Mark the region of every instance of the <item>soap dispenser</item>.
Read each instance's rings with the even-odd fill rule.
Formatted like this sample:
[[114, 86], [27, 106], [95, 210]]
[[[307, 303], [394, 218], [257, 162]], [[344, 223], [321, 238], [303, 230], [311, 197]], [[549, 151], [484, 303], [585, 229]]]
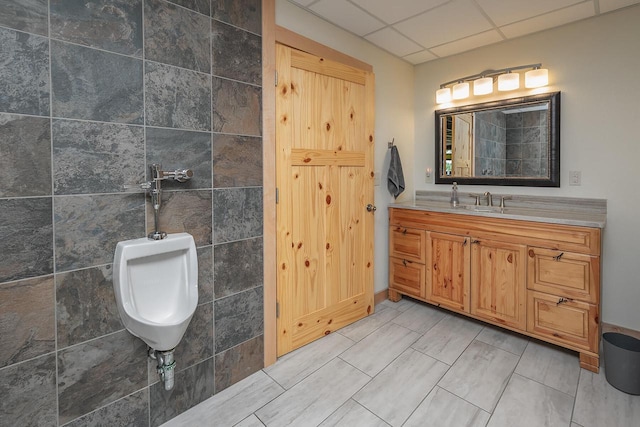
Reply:
[[458, 190], [457, 186], [457, 182], [453, 182], [453, 184], [451, 192], [450, 202], [452, 207], [456, 207], [459, 206]]

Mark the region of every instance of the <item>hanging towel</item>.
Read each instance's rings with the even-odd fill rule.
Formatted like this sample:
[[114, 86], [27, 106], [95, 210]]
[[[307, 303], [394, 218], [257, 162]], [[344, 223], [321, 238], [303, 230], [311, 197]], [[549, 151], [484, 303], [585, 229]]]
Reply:
[[391, 147], [391, 155], [388, 173], [387, 176], [387, 183], [389, 192], [396, 198], [403, 192], [405, 188], [405, 184], [401, 162], [398, 150], [395, 145]]

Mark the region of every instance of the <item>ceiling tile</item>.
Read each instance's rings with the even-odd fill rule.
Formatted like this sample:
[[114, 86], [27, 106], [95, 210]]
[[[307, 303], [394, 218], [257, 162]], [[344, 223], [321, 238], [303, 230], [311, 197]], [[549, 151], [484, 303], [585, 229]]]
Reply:
[[586, 2], [540, 16], [502, 27], [499, 28], [505, 36], [509, 38], [513, 38], [547, 29], [589, 17], [595, 15], [594, 8], [592, 2]]
[[486, 32], [485, 32], [436, 47], [430, 49], [432, 52], [441, 57], [452, 55], [470, 50], [476, 48], [498, 42], [503, 40], [502, 36], [495, 30], [491, 30]]
[[487, 21], [474, 4], [469, 0], [456, 0], [393, 26], [399, 31], [427, 48], [446, 43], [475, 34], [492, 29], [492, 25]]
[[386, 28], [366, 36], [366, 39], [380, 47], [394, 54], [394, 55], [402, 57], [418, 51], [423, 50], [423, 48], [390, 28]]
[[423, 51], [408, 55], [403, 57], [403, 59], [404, 59], [415, 65], [429, 61], [438, 58], [427, 50], [423, 50]]
[[[501, 26], [549, 12], [584, 1], [584, 0], [511, 0], [507, 1], [503, 0], [476, 0], [480, 6], [497, 26]], [[593, 2], [589, 0], [590, 5], [593, 7]]]
[[603, 13], [611, 11], [620, 8], [635, 4], [640, 3], [640, 0], [599, 0], [600, 12]]
[[385, 24], [345, 0], [321, 0], [310, 7], [311, 10], [333, 23], [354, 33], [360, 36], [370, 33], [385, 26]]
[[450, 0], [394, 0], [391, 6], [389, 0], [350, 0], [361, 7], [387, 23], [395, 23], [402, 20], [423, 12], [445, 3]]

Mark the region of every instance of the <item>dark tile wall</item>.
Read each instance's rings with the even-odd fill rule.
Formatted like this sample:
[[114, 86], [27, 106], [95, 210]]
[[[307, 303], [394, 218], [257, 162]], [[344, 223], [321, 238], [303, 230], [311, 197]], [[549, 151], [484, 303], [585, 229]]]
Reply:
[[[263, 367], [263, 252], [262, 233], [261, 0], [0, 0], [0, 285], [0, 426], [157, 426]], [[113, 255], [117, 241], [142, 237], [154, 227], [149, 197], [124, 187], [145, 181], [150, 163], [161, 163], [166, 169], [191, 168], [196, 176], [185, 184], [165, 182], [159, 224], [167, 232], [189, 232], [194, 236], [198, 252], [199, 304], [181, 344], [176, 348], [176, 386], [167, 392], [158, 379], [144, 343], [124, 329], [115, 302], [112, 273]]]
[[507, 115], [507, 171], [507, 176], [514, 176], [543, 177], [547, 175], [549, 154], [547, 111], [530, 111]]
[[506, 160], [506, 115], [498, 111], [485, 111], [475, 113], [474, 146], [475, 176], [505, 176]]

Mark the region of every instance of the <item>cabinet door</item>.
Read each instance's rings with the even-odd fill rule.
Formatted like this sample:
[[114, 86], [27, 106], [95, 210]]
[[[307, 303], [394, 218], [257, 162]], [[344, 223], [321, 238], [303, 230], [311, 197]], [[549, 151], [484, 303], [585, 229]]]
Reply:
[[463, 236], [431, 232], [427, 236], [427, 272], [426, 299], [431, 302], [458, 311], [469, 312], [470, 292], [470, 251], [469, 238]]
[[424, 263], [425, 231], [422, 230], [396, 226], [392, 226], [390, 229], [389, 241], [390, 239], [390, 256], [413, 261], [420, 263]]
[[471, 313], [479, 317], [485, 318], [493, 323], [502, 324], [524, 330], [526, 326], [526, 279], [525, 275], [526, 257], [526, 246], [496, 241], [472, 240], [472, 257], [471, 268], [472, 272], [471, 289]]
[[420, 298], [424, 298], [425, 292], [425, 265], [403, 259], [391, 257], [389, 264], [389, 287], [400, 292]]
[[598, 353], [598, 339], [599, 335], [598, 316], [598, 309], [596, 305], [533, 291], [528, 291], [528, 310], [527, 331], [555, 342], [593, 351]]
[[598, 302], [599, 290], [599, 257], [547, 249], [531, 247], [528, 250], [527, 288], [529, 289], [593, 303]]

